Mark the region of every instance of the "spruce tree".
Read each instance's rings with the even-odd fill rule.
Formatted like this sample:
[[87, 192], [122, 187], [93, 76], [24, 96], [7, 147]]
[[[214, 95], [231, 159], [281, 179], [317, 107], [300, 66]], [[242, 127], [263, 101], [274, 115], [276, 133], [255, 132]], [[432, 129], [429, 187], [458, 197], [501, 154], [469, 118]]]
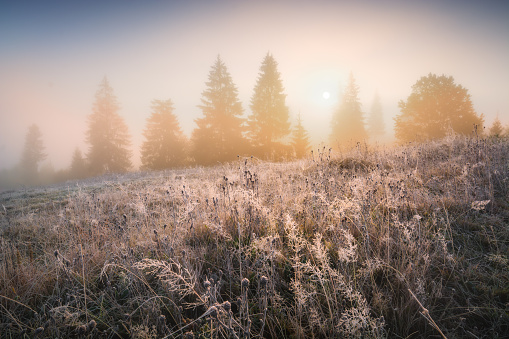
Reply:
[[27, 133], [25, 137], [25, 142], [23, 151], [20, 163], [21, 171], [23, 178], [24, 182], [31, 184], [36, 182], [38, 174], [39, 167], [39, 163], [46, 159], [47, 155], [44, 151], [45, 149], [42, 139], [42, 134], [39, 128], [35, 123], [29, 126]]
[[310, 149], [310, 145], [308, 133], [304, 128], [302, 122], [300, 112], [297, 119], [297, 123], [293, 130], [292, 140], [291, 145], [297, 158], [303, 158]]
[[203, 111], [203, 116], [195, 120], [197, 127], [192, 134], [192, 155], [198, 164], [209, 165], [218, 162], [222, 162], [234, 160], [239, 154], [245, 152], [247, 143], [243, 135], [244, 129], [243, 109], [238, 97], [238, 91], [225, 65], [219, 55], [209, 74], [206, 84], [206, 89], [202, 92], [201, 105], [197, 106]]
[[150, 116], [147, 120], [146, 128], [143, 133], [145, 140], [141, 147], [141, 169], [158, 170], [176, 167], [183, 165], [186, 157], [186, 141], [176, 116], [173, 112], [174, 108], [171, 100], [154, 100], [152, 103], [152, 112]]
[[76, 179], [84, 178], [86, 176], [87, 172], [87, 167], [86, 160], [81, 151], [79, 148], [76, 148], [73, 153], [71, 163], [69, 170], [69, 174], [71, 178]]
[[106, 77], [101, 82], [95, 97], [95, 101], [93, 107], [93, 112], [89, 117], [89, 125], [86, 136], [90, 146], [88, 151], [87, 158], [91, 174], [96, 175], [108, 172], [118, 173], [128, 171], [131, 167], [130, 137], [127, 126], [122, 117], [118, 114], [119, 106], [115, 95]]
[[384, 136], [385, 132], [385, 125], [384, 121], [382, 108], [379, 95], [376, 93], [371, 106], [370, 113], [368, 121], [368, 131], [369, 137], [375, 140], [380, 140]]
[[496, 118], [491, 126], [489, 130], [489, 136], [496, 137], [496, 138], [501, 137], [502, 137], [504, 133], [504, 129], [502, 124], [497, 114]]
[[363, 114], [358, 96], [359, 90], [352, 73], [350, 73], [348, 83], [344, 91], [339, 107], [334, 113], [331, 124], [332, 130], [330, 137], [330, 141], [333, 145], [338, 144], [341, 146], [350, 147], [359, 142], [366, 141], [367, 135], [364, 124], [364, 119]]
[[286, 95], [285, 95], [280, 74], [277, 69], [278, 65], [272, 55], [268, 53], [262, 63], [257, 81], [251, 101], [251, 114], [248, 118], [248, 125], [249, 135], [253, 145], [264, 157], [269, 157], [271, 153], [278, 152], [277, 148], [283, 148], [279, 141], [290, 133], [289, 110], [285, 103]]

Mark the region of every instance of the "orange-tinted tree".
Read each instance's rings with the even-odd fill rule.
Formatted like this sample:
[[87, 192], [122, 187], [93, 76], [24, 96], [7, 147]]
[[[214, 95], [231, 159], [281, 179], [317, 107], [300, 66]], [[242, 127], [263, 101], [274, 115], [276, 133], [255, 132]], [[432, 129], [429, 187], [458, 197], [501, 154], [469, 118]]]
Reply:
[[301, 158], [305, 156], [307, 152], [311, 149], [310, 144], [308, 132], [303, 128], [301, 116], [299, 113], [297, 120], [297, 123], [294, 128], [292, 134], [292, 140], [291, 145], [295, 154], [296, 158]]
[[494, 121], [489, 130], [489, 135], [493, 137], [502, 137], [504, 134], [504, 129], [502, 124], [498, 116], [498, 114], [496, 118]]
[[247, 142], [243, 136], [244, 128], [243, 109], [238, 97], [238, 91], [225, 65], [219, 55], [209, 74], [206, 84], [206, 89], [202, 92], [201, 105], [197, 106], [203, 111], [203, 117], [196, 119], [197, 128], [193, 131], [191, 139], [192, 145], [192, 154], [197, 164], [208, 165], [215, 163], [234, 160], [240, 153], [244, 153], [247, 145]]
[[95, 97], [95, 101], [93, 107], [93, 112], [88, 119], [89, 124], [86, 136], [87, 141], [90, 145], [87, 156], [88, 163], [90, 168], [90, 173], [94, 175], [110, 172], [116, 173], [128, 171], [131, 167], [130, 137], [127, 126], [122, 117], [118, 114], [119, 106], [115, 95], [106, 77], [101, 82]]
[[332, 129], [330, 137], [330, 141], [333, 145], [337, 144], [348, 147], [358, 142], [362, 142], [367, 139], [367, 135], [365, 127], [363, 113], [361, 108], [361, 104], [358, 98], [359, 88], [356, 83], [352, 73], [350, 73], [348, 82], [341, 99], [339, 106], [333, 115], [331, 125]]
[[384, 120], [382, 107], [378, 93], [376, 93], [373, 100], [370, 110], [370, 113], [368, 119], [368, 133], [369, 137], [373, 140], [380, 140], [385, 134], [385, 124]]
[[174, 108], [171, 100], [154, 100], [152, 103], [152, 112], [150, 116], [147, 120], [146, 128], [143, 133], [145, 140], [141, 147], [141, 169], [158, 170], [180, 166], [184, 164], [186, 157], [186, 139], [180, 127], [177, 117], [173, 112]]
[[280, 141], [290, 133], [289, 110], [285, 102], [286, 98], [280, 74], [277, 69], [278, 64], [269, 52], [264, 59], [260, 68], [260, 71], [251, 101], [251, 113], [248, 118], [248, 132], [252, 143], [259, 155], [267, 158], [274, 154], [280, 153], [283, 146]]
[[477, 130], [482, 131], [483, 117], [475, 112], [467, 89], [455, 83], [453, 77], [444, 75], [438, 76], [431, 73], [427, 76], [421, 77], [412, 87], [412, 92], [406, 101], [400, 101], [399, 105], [401, 112], [395, 119], [395, 135], [400, 142], [419, 141], [441, 138], [452, 132], [465, 135], [472, 133], [474, 126], [478, 126]]

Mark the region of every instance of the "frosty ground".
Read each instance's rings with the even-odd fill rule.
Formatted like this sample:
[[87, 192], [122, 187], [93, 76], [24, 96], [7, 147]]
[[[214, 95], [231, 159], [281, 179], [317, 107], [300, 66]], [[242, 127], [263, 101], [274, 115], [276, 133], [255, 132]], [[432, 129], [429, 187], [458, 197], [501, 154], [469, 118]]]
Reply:
[[0, 193], [0, 332], [2, 337], [95, 337], [118, 338], [205, 337], [392, 337], [503, 338], [509, 331], [509, 142], [502, 139], [475, 139], [452, 136], [440, 141], [384, 149], [360, 147], [350, 152], [336, 153], [324, 147], [304, 160], [274, 163], [248, 158], [213, 167], [106, 176], [47, 187], [17, 189]]

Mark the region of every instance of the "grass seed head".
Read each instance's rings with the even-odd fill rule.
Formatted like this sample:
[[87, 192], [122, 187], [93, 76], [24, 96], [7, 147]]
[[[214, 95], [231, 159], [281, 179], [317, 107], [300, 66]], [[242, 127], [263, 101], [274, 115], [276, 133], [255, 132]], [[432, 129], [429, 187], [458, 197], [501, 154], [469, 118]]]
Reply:
[[268, 282], [268, 278], [264, 275], [260, 278], [260, 286], [262, 289], [265, 288]]
[[221, 305], [226, 312], [229, 312], [231, 309], [231, 303], [228, 301], [226, 301]]
[[243, 288], [247, 288], [249, 285], [249, 280], [247, 278], [243, 278], [241, 282], [241, 287]]

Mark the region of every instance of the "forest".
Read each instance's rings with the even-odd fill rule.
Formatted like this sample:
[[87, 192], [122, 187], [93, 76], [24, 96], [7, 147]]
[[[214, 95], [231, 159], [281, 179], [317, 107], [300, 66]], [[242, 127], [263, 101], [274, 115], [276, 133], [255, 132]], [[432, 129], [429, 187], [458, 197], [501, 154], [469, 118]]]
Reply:
[[[203, 114], [195, 122], [195, 128], [189, 137], [184, 134], [179, 124], [178, 115], [170, 98], [152, 101], [143, 134], [144, 140], [140, 147], [141, 163], [139, 170], [145, 171], [200, 166], [207, 166], [234, 161], [242, 156], [252, 156], [262, 160], [281, 161], [296, 159], [311, 155], [311, 150], [317, 146], [312, 144], [299, 113], [295, 122], [291, 123], [289, 109], [285, 102], [286, 96], [277, 60], [268, 52], [261, 64], [259, 73], [249, 106], [249, 114], [245, 114], [242, 103], [238, 100], [238, 90], [219, 55], [211, 68], [199, 106]], [[48, 156], [45, 151], [43, 134], [36, 124], [32, 124], [26, 133], [24, 149], [17, 167], [0, 171], [0, 189], [34, 185], [48, 184], [112, 173], [123, 173], [137, 169], [133, 166], [131, 137], [113, 89], [106, 76], [100, 83], [96, 93], [92, 111], [87, 120], [87, 131], [84, 137], [88, 145], [88, 150], [74, 149], [68, 168], [59, 170], [41, 165]], [[474, 111], [468, 90], [455, 82], [451, 76], [430, 74], [416, 81], [408, 98], [399, 102], [400, 113], [394, 118], [395, 143], [421, 142], [443, 138], [450, 135], [507, 137], [509, 126], [504, 127], [498, 117], [487, 130], [484, 126], [484, 116]], [[361, 144], [376, 144], [387, 132], [379, 100], [376, 96], [369, 113], [364, 112], [358, 97], [359, 89], [351, 73], [334, 111], [328, 130], [328, 147], [336, 151], [349, 150]]]

